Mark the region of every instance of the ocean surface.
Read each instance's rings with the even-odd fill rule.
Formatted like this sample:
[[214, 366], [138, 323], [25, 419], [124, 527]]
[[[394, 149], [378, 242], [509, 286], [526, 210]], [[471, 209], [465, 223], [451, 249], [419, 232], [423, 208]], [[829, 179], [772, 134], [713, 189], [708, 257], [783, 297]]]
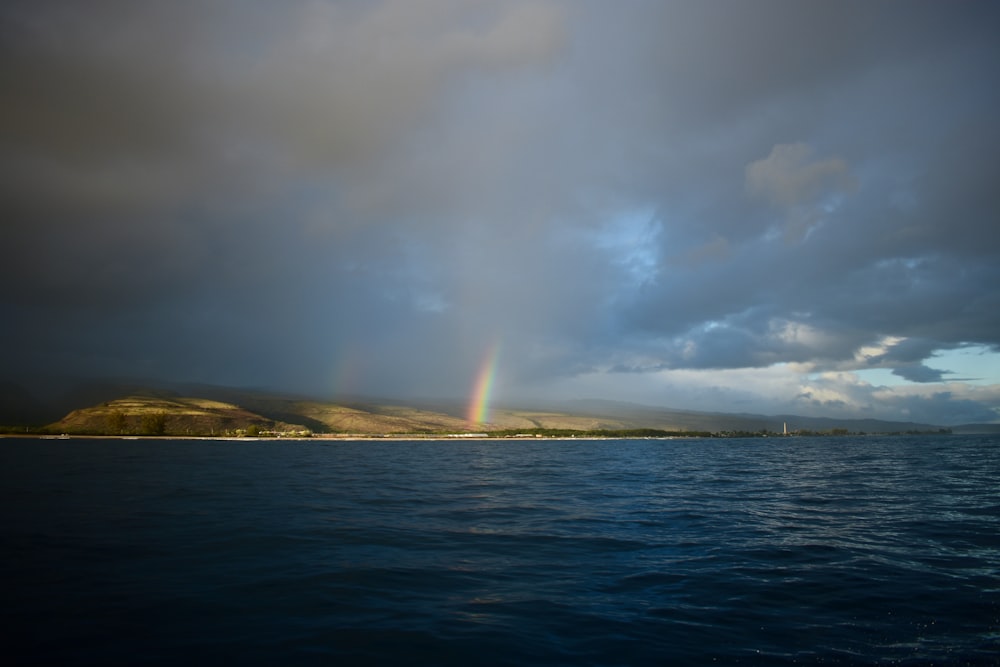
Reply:
[[342, 441], [0, 440], [0, 638], [0, 663], [51, 665], [654, 665], [757, 664], [1000, 665], [1000, 439], [993, 435], [831, 438], [515, 441]]

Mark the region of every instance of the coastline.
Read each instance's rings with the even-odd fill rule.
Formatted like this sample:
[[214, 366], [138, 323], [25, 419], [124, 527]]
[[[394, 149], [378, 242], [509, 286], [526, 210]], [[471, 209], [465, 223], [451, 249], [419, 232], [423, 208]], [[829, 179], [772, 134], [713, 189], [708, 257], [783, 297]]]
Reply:
[[309, 437], [257, 437], [170, 435], [160, 436], [86, 435], [64, 434], [59, 435], [45, 434], [9, 434], [0, 434], [0, 439], [43, 440], [113, 440], [154, 442], [159, 441], [179, 441], [262, 442], [328, 442], [351, 441], [397, 441], [401, 442], [422, 440], [433, 441], [477, 442], [482, 441], [557, 441], [658, 440], [697, 439], [711, 436], [689, 436], [685, 435], [669, 436], [537, 436], [533, 435], [492, 437], [487, 435], [468, 436], [463, 434], [452, 435], [402, 434], [383, 435], [373, 434], [328, 435], [316, 435]]

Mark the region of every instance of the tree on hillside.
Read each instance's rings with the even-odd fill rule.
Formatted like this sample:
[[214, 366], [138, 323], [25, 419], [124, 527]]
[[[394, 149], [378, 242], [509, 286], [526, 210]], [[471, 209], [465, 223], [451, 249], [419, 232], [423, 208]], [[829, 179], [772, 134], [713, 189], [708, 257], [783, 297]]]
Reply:
[[166, 421], [166, 415], [163, 411], [144, 415], [142, 419], [142, 424], [143, 432], [148, 435], [163, 435], [165, 431]]
[[120, 435], [125, 433], [126, 431], [127, 422], [125, 414], [120, 410], [113, 410], [107, 417], [107, 429], [110, 434]]

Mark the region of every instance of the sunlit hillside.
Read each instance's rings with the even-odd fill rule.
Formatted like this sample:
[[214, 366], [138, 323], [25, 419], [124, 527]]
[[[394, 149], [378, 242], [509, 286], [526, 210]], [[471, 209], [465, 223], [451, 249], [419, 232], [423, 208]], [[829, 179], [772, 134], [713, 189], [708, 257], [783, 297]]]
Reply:
[[718, 433], [880, 432], [935, 431], [934, 425], [868, 420], [839, 420], [790, 416], [769, 416], [694, 412], [608, 401], [576, 401], [557, 406], [518, 408], [503, 406], [492, 409], [484, 423], [469, 422], [463, 414], [463, 406], [446, 402], [411, 405], [379, 400], [332, 402], [218, 387], [203, 387], [204, 397], [182, 396], [163, 391], [141, 391], [88, 406], [81, 406], [40, 430], [47, 433], [135, 436], [325, 436], [456, 435], [472, 433], [531, 433], [540, 431], [615, 432], [634, 430], [653, 430], [666, 433]]

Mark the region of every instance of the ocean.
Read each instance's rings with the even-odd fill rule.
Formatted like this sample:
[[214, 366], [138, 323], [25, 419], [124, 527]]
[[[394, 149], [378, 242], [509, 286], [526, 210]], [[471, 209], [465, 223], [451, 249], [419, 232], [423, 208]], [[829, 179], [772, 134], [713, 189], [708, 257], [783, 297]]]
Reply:
[[356, 441], [0, 440], [1, 661], [6, 665], [708, 665], [1000, 665], [1000, 437], [942, 435], [741, 439]]

